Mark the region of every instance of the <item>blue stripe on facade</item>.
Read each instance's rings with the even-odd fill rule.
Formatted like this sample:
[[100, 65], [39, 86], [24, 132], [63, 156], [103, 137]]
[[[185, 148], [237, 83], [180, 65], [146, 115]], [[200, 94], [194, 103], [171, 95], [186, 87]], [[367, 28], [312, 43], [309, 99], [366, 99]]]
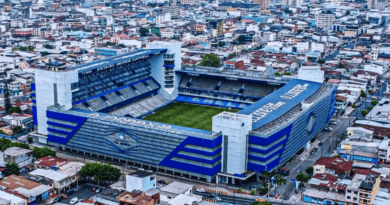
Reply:
[[63, 124], [60, 123], [47, 121], [47, 124], [50, 125], [61, 127], [70, 129], [74, 129], [76, 126], [75, 124], [75, 126]]
[[[278, 132], [272, 135], [268, 138], [265, 140], [263, 138], [250, 135], [249, 138], [249, 143], [265, 146], [266, 146], [283, 137], [286, 136], [286, 139], [274, 145], [269, 149], [268, 148], [267, 152], [262, 151], [257, 153], [266, 154], [268, 153], [277, 147], [281, 145], [283, 145], [283, 147], [279, 150], [269, 156], [264, 158], [256, 156], [250, 155], [248, 155], [248, 159], [252, 159], [260, 161], [265, 162], [273, 157], [279, 153], [279, 157], [267, 164], [267, 170], [270, 170], [274, 168], [279, 165], [280, 160], [282, 156], [287, 142], [291, 133], [291, 131], [293, 124], [290, 124], [290, 125], [284, 128]], [[247, 169], [253, 171], [260, 171], [265, 169], [265, 166], [249, 162], [247, 164]], [[252, 149], [253, 150], [257, 150], [254, 148], [248, 148], [248, 150]], [[270, 138], [274, 140], [270, 142]], [[267, 144], [262, 143], [266, 141]]]
[[[221, 145], [222, 143], [222, 136], [220, 136], [212, 140], [205, 139], [193, 137], [189, 136], [178, 146], [164, 159], [159, 163], [159, 165], [187, 171], [192, 172], [194, 172], [205, 175], [212, 176], [218, 173], [221, 169], [221, 163], [220, 163], [215, 166], [211, 168], [200, 166], [182, 162], [171, 160], [174, 157], [182, 158], [185, 159], [189, 159], [187, 155], [186, 158], [185, 158], [181, 155], [178, 154], [179, 151], [184, 151], [183, 148], [187, 145], [193, 145], [210, 148], [214, 148]], [[222, 157], [218, 157], [219, 161]], [[202, 153], [206, 153], [208, 152], [204, 152]]]
[[254, 144], [263, 146], [267, 146], [272, 143], [283, 137], [287, 135], [291, 132], [292, 124], [290, 125], [278, 132], [268, 137], [263, 137], [251, 135], [249, 135], [249, 140], [247, 141], [251, 144]]
[[32, 103], [36, 103], [36, 100], [34, 99], [32, 99]]
[[163, 67], [167, 67], [172, 68], [176, 66], [174, 65], [163, 65]]
[[31, 90], [36, 90], [35, 83], [31, 83], [30, 86], [31, 86]]
[[[88, 118], [79, 116], [66, 114], [62, 113], [54, 112], [47, 110], [46, 113], [47, 118], [51, 118], [65, 121], [77, 123], [77, 126], [74, 127], [72, 131], [66, 134], [67, 136], [66, 138], [50, 135], [48, 135], [48, 141], [55, 142], [61, 144], [66, 144], [70, 139], [84, 123]], [[48, 132], [50, 128], [48, 128]]]
[[38, 125], [37, 113], [37, 109], [36, 106], [32, 106], [32, 111], [33, 119], [33, 123], [34, 125]]
[[200, 150], [193, 149], [189, 148], [183, 147], [181, 151], [192, 152], [190, 153], [201, 154], [207, 156], [213, 156], [221, 152], [222, 151], [222, 147], [212, 152], [208, 152]]
[[222, 155], [219, 156], [212, 160], [210, 160], [194, 157], [185, 155], [177, 154], [176, 157], [180, 158], [185, 159], [201, 162], [208, 164], [212, 164], [216, 163], [216, 162], [221, 160], [222, 156]]
[[36, 93], [31, 93], [32, 98], [33, 97], [36, 97]]

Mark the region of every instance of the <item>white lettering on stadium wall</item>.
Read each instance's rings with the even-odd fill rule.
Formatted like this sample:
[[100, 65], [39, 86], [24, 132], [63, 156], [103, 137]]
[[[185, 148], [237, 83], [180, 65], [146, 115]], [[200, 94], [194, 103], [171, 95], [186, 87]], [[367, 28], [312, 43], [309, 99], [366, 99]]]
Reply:
[[[264, 105], [252, 113], [252, 121], [255, 122], [256, 122], [263, 118], [283, 105], [287, 103], [285, 102], [280, 101], [276, 103], [268, 103], [265, 105]], [[309, 84], [302, 84], [304, 85], [299, 84], [295, 86], [292, 89], [280, 96], [281, 98], [290, 100], [294, 98], [304, 91], [308, 88]]]
[[163, 124], [145, 121], [135, 120], [137, 119], [122, 118], [124, 117], [119, 118], [111, 115], [101, 116], [97, 113], [93, 113], [86, 116], [89, 118], [96, 118], [100, 120], [110, 121], [111, 122], [115, 122], [119, 124], [121, 124], [133, 126], [140, 126], [147, 129], [152, 129], [167, 132], [174, 134], [180, 134], [182, 133], [174, 130], [171, 130], [172, 127], [168, 125], [163, 125]]
[[253, 123], [254, 122], [256, 122], [275, 110], [281, 106], [285, 104], [285, 102], [280, 102], [276, 103], [268, 103], [265, 105], [264, 105], [257, 110], [253, 113], [252, 114]]
[[299, 84], [295, 86], [290, 90], [281, 96], [281, 98], [288, 99], [292, 99], [299, 95], [301, 93], [306, 90], [309, 85], [310, 84], [306, 84], [302, 85]]

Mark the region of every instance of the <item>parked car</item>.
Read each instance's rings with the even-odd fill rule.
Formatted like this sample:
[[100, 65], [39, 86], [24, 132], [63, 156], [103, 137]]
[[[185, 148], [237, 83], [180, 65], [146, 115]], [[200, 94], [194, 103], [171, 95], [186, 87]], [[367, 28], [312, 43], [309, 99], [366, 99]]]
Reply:
[[329, 127], [325, 127], [324, 130], [328, 132], [334, 131], [333, 130], [333, 129]]
[[64, 194], [61, 194], [61, 197], [64, 199], [68, 199], [69, 197]]
[[372, 96], [371, 99], [373, 100], [377, 100], [378, 98], [374, 96]]
[[97, 187], [93, 187], [92, 190], [94, 193], [96, 191]]
[[161, 189], [163, 187], [161, 185], [157, 185], [156, 187], [157, 189]]
[[96, 190], [97, 193], [101, 192], [101, 190], [102, 190], [99, 186]]
[[219, 197], [218, 197], [213, 198], [217, 201], [221, 201], [223, 200]]
[[158, 183], [162, 184], [166, 184], [165, 180], [158, 180]]
[[316, 148], [315, 148], [309, 153], [312, 155], [314, 155], [318, 149]]
[[54, 202], [58, 202], [62, 201], [62, 197], [60, 196], [59, 196], [55, 198], [54, 201]]
[[323, 142], [321, 142], [320, 141], [319, 146], [322, 146], [323, 144]]
[[201, 192], [205, 192], [205, 189], [203, 188], [199, 188], [195, 191]]
[[74, 194], [76, 192], [72, 189], [71, 189], [66, 192], [66, 196], [70, 196]]
[[287, 168], [281, 167], [278, 169], [278, 173], [282, 174], [283, 175], [288, 176], [290, 174], [290, 170]]
[[330, 121], [329, 124], [333, 125], [337, 125], [337, 122], [335, 121]]
[[78, 202], [78, 198], [76, 197], [75, 197], [71, 199], [70, 204], [72, 204], [72, 205], [77, 203]]

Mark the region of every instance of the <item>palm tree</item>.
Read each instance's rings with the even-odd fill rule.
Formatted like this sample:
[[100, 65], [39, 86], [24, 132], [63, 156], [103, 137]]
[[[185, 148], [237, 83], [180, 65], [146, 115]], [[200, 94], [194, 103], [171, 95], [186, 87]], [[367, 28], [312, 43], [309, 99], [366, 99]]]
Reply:
[[[278, 186], [282, 185], [282, 184], [286, 185], [287, 180], [283, 178], [281, 174], [277, 174], [275, 177], [275, 181], [274, 183]], [[276, 186], [275, 188], [275, 196], [276, 194]]]

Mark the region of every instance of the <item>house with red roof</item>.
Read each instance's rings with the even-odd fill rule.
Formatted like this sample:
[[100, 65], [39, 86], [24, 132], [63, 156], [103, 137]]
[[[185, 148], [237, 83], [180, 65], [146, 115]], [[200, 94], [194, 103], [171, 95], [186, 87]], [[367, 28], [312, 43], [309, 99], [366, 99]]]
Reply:
[[314, 164], [313, 169], [314, 167], [314, 172], [315, 174], [320, 173], [325, 173], [333, 175], [338, 174], [351, 174], [353, 162], [339, 157], [320, 157]]
[[57, 168], [67, 163], [67, 160], [55, 157], [50, 156], [46, 156], [38, 159], [34, 162], [35, 168], [36, 169], [40, 168], [41, 169], [52, 169]]

